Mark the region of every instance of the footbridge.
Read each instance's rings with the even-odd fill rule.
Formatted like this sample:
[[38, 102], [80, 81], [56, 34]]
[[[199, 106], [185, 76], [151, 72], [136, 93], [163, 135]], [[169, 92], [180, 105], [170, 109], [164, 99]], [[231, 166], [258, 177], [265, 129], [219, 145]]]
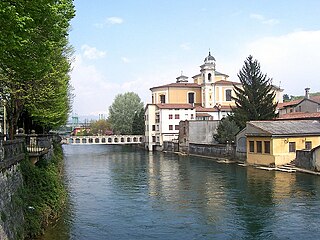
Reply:
[[120, 145], [139, 144], [144, 142], [144, 136], [142, 135], [107, 135], [105, 136], [73, 136], [65, 137], [62, 139], [62, 143], [65, 144], [77, 145], [94, 144], [99, 144]]

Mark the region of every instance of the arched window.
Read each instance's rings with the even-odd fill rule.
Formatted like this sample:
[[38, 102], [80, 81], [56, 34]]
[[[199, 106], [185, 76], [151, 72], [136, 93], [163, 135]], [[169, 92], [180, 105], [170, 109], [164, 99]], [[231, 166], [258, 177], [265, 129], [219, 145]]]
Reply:
[[211, 73], [209, 73], [208, 76], [208, 81], [211, 81]]

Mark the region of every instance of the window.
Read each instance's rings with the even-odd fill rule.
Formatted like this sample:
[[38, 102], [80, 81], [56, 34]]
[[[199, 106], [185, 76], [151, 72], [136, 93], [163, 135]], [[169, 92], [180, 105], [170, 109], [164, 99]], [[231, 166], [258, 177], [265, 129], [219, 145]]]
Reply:
[[208, 81], [211, 81], [211, 73], [209, 73], [208, 76]]
[[173, 115], [171, 114], [169, 114], [169, 119], [172, 119], [173, 117]]
[[264, 141], [264, 153], [269, 154], [270, 154], [270, 141]]
[[179, 130], [179, 125], [175, 125], [175, 130]]
[[258, 141], [256, 142], [257, 146], [257, 153], [262, 153], [262, 141]]
[[305, 149], [309, 150], [312, 149], [312, 142], [310, 141], [306, 141], [305, 144]]
[[195, 103], [194, 102], [194, 93], [188, 93], [188, 102], [191, 104]]
[[152, 131], [155, 131], [155, 125], [152, 125]]
[[249, 152], [253, 153], [254, 151], [254, 141], [249, 141]]
[[226, 95], [226, 101], [231, 101], [232, 100], [231, 97], [231, 90], [227, 90], [225, 91]]
[[165, 95], [160, 95], [160, 103], [165, 103]]
[[180, 115], [179, 114], [175, 114], [175, 119], [180, 119]]
[[194, 114], [191, 114], [191, 119], [194, 119]]
[[295, 152], [296, 150], [296, 143], [294, 142], [289, 142], [289, 152]]
[[173, 125], [169, 125], [169, 130], [173, 130]]
[[152, 136], [152, 142], [156, 142], [156, 137], [154, 136]]

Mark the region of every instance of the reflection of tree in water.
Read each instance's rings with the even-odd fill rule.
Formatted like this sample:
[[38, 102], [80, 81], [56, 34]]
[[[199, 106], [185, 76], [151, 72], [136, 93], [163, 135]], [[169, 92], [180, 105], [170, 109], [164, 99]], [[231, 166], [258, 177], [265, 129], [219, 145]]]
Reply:
[[254, 169], [249, 167], [246, 171], [241, 171], [237, 177], [238, 181], [234, 187], [239, 190], [235, 197], [235, 204], [237, 211], [236, 213], [241, 225], [245, 228], [245, 238], [254, 239], [270, 238], [273, 234], [266, 229], [271, 225], [271, 222], [275, 213], [273, 208], [274, 204], [273, 198], [274, 178], [274, 172], [270, 172]]

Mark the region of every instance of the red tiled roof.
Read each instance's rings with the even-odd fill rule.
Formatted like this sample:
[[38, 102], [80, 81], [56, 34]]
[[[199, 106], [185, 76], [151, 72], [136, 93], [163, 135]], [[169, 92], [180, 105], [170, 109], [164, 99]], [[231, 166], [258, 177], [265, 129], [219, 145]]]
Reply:
[[[299, 99], [287, 102], [280, 103], [278, 104], [278, 108], [280, 109], [290, 106], [294, 106], [298, 104], [302, 101], [304, 100], [304, 98], [300, 98], [302, 99]], [[312, 101], [316, 102], [320, 104], [320, 96], [311, 96], [309, 99]]]
[[241, 85], [241, 83], [237, 82], [230, 81], [224, 80], [219, 80], [221, 81], [217, 81], [216, 84], [227, 85], [233, 84], [236, 85]]
[[279, 118], [278, 118], [274, 120], [294, 119], [320, 119], [320, 112], [314, 112], [310, 113], [302, 112], [291, 112], [293, 113], [289, 113], [281, 115]]
[[196, 113], [196, 117], [211, 117], [211, 115], [207, 113]]
[[160, 109], [192, 109], [194, 108], [192, 104], [154, 104]]
[[184, 83], [180, 82], [182, 83], [172, 83], [164, 85], [154, 87], [150, 88], [150, 90], [158, 88], [169, 87], [187, 88], [198, 88], [202, 87], [198, 84], [194, 83]]
[[[212, 108], [205, 108], [201, 106], [197, 106], [196, 108], [196, 112], [218, 112], [218, 109], [214, 107]], [[231, 107], [229, 106], [221, 106], [220, 112], [221, 111], [231, 111]]]

